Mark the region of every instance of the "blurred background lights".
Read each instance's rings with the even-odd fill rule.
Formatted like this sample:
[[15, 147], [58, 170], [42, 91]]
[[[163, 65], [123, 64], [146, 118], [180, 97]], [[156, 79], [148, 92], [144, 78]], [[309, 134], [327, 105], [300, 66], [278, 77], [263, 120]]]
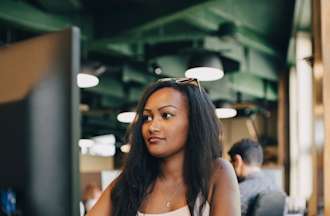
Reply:
[[231, 118], [236, 116], [237, 114], [237, 110], [232, 108], [217, 108], [216, 110], [216, 114], [218, 118], [222, 119], [227, 118]]
[[125, 144], [120, 147], [120, 148], [123, 153], [129, 153], [130, 149], [131, 149], [131, 145], [129, 144]]
[[82, 73], [79, 73], [77, 76], [77, 81], [78, 87], [83, 88], [88, 88], [93, 87], [98, 85], [99, 81], [98, 77], [97, 77], [94, 75]]
[[119, 114], [118, 113], [117, 120], [120, 122], [125, 123], [129, 123], [133, 122], [134, 119], [136, 115], [136, 112], [123, 112]]

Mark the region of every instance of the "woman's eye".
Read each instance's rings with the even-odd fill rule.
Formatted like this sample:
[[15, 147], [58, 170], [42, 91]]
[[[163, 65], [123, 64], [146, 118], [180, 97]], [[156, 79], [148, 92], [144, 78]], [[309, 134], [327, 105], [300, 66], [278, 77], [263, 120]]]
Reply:
[[143, 119], [142, 117], [143, 121], [144, 122], [148, 122], [152, 120], [152, 117], [148, 115], [143, 115]]
[[163, 113], [162, 116], [163, 119], [169, 119], [174, 116], [170, 113]]

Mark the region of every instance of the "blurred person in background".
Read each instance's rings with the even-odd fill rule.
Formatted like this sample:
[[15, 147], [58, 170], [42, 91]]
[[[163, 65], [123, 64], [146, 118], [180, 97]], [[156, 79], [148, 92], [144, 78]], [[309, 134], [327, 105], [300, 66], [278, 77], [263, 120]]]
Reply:
[[257, 142], [251, 139], [242, 139], [233, 145], [228, 152], [230, 159], [235, 171], [239, 184], [241, 204], [241, 212], [242, 216], [247, 216], [251, 215], [256, 199], [259, 194], [266, 193], [272, 191], [280, 191], [280, 189], [277, 185], [273, 179], [266, 175], [261, 171], [261, 166], [263, 162], [263, 151], [261, 145]]

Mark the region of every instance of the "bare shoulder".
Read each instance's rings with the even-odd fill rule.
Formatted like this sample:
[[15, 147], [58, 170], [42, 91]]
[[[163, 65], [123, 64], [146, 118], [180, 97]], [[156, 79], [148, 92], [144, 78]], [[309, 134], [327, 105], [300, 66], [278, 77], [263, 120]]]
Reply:
[[236, 178], [236, 176], [233, 168], [231, 164], [227, 161], [221, 158], [219, 158], [214, 161], [214, 163], [212, 177], [213, 182], [216, 184], [221, 182], [230, 180], [231, 181], [237, 181]]
[[238, 184], [236, 176], [233, 168], [231, 164], [227, 161], [220, 158], [216, 160], [215, 159], [214, 164], [213, 171], [211, 179], [211, 195], [210, 199], [211, 207], [211, 215], [231, 215], [236, 216], [240, 215], [240, 201]]
[[111, 194], [113, 189], [119, 178], [117, 177], [112, 183], [107, 186], [107, 187], [103, 192], [101, 196], [93, 208], [88, 212], [87, 216], [107, 216], [111, 215], [111, 205], [112, 207], [111, 198]]

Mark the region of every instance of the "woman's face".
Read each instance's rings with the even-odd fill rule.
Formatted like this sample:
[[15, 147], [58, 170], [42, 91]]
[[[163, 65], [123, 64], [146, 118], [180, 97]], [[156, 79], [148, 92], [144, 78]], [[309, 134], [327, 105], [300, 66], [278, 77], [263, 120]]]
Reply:
[[188, 118], [188, 107], [187, 98], [180, 92], [172, 88], [167, 87], [156, 91], [149, 97], [145, 105], [143, 113], [143, 119], [142, 132], [145, 143], [150, 154], [156, 157], [168, 157], [180, 152], [183, 153], [187, 138], [189, 125]]

